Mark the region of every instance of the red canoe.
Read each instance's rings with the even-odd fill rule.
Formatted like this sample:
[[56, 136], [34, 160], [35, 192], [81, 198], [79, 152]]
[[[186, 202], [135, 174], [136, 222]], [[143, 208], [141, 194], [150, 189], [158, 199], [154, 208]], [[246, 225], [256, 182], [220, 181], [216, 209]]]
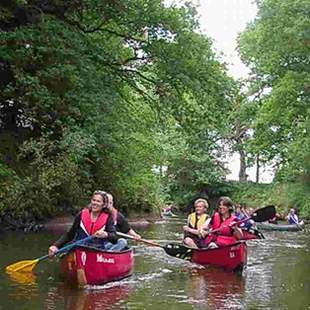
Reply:
[[80, 246], [63, 257], [61, 264], [61, 272], [64, 277], [70, 284], [79, 286], [92, 285], [98, 285], [113, 281], [120, 280], [131, 275], [134, 262], [133, 251], [130, 249], [120, 252], [116, 252], [106, 251], [95, 248], [84, 246]]
[[247, 259], [247, 250], [245, 242], [238, 242], [232, 245], [219, 248], [211, 249], [194, 249], [191, 258], [191, 262], [196, 263], [202, 265], [212, 265], [222, 267], [227, 270], [232, 271], [242, 271], [244, 266], [246, 265]]
[[244, 230], [242, 230], [243, 236], [243, 238], [241, 239], [245, 240], [260, 239], [264, 239], [264, 237], [261, 232], [254, 233]]

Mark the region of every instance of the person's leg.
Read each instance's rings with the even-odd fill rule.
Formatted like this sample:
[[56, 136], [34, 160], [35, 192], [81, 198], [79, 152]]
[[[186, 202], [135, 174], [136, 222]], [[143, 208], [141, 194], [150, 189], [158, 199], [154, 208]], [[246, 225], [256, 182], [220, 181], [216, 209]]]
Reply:
[[121, 251], [128, 246], [126, 245], [128, 244], [126, 239], [122, 238], [121, 238], [117, 240], [117, 243], [112, 245], [109, 249], [110, 251], [114, 251], [116, 252]]
[[217, 244], [214, 242], [210, 242], [207, 248], [210, 249], [218, 248]]
[[106, 242], [104, 246], [104, 249], [107, 250], [111, 250], [111, 247], [113, 247], [113, 243], [109, 242]]
[[188, 237], [187, 237], [183, 240], [183, 244], [191, 248], [198, 248], [196, 244], [192, 238]]

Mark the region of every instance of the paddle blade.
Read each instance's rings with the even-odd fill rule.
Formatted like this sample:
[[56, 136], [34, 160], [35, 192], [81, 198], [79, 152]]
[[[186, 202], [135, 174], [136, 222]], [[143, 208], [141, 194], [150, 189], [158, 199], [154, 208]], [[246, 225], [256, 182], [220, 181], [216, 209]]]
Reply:
[[276, 216], [276, 212], [275, 207], [270, 205], [270, 206], [265, 207], [260, 209], [255, 210], [255, 212], [251, 215], [251, 219], [255, 221], [256, 222], [262, 222], [267, 221], [271, 219]]
[[163, 248], [168, 255], [179, 258], [187, 260], [191, 260], [193, 250], [181, 244], [168, 244], [163, 247]]
[[26, 273], [24, 272], [8, 272], [7, 270], [7, 273], [10, 279], [11, 280], [17, 284], [25, 286], [32, 286], [36, 284], [36, 276], [31, 272]]
[[36, 265], [38, 261], [38, 259], [34, 259], [36, 260], [28, 260], [20, 261], [16, 263], [10, 265], [6, 267], [6, 271], [9, 272], [31, 272]]

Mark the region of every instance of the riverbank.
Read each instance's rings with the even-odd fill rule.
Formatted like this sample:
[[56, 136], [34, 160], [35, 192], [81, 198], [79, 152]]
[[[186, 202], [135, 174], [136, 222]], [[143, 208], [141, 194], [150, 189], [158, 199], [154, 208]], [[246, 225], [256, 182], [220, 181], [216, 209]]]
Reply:
[[31, 231], [36, 232], [41, 230], [44, 229], [44, 221], [36, 220], [32, 217], [26, 214], [22, 216], [19, 216], [5, 215], [0, 218], [0, 234], [1, 232], [10, 231], [14, 231], [18, 230], [26, 232], [30, 232]]
[[[44, 223], [42, 229], [49, 231], [56, 232], [63, 232], [67, 230], [71, 225], [73, 221], [74, 217], [71, 215], [63, 215], [54, 218]], [[161, 220], [159, 216], [157, 217], [153, 215], [148, 217], [145, 213], [145, 215], [140, 217], [133, 216], [128, 218], [129, 224], [134, 228], [145, 228]]]
[[[0, 232], [12, 231], [37, 232], [43, 230], [59, 232], [67, 230], [71, 225], [73, 221], [74, 216], [70, 214], [59, 215], [49, 219], [43, 220], [37, 220], [32, 217], [26, 213], [22, 216], [14, 217], [8, 214], [0, 218]], [[146, 213], [142, 214], [134, 214], [129, 216], [128, 219], [131, 226], [135, 228], [143, 228], [155, 223], [161, 220], [160, 215]]]

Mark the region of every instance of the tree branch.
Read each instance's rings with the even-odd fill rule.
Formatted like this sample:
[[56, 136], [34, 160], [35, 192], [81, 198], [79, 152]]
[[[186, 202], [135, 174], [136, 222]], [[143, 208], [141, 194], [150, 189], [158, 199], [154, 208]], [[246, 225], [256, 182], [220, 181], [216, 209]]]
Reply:
[[157, 81], [147, 77], [137, 70], [128, 68], [121, 68], [123, 69], [119, 69], [122, 71], [136, 74], [145, 80], [153, 84], [157, 85], [158, 82]]
[[107, 23], [107, 21], [110, 19], [106, 18], [105, 17], [104, 21], [97, 26], [89, 29], [84, 26], [77, 21], [64, 17], [64, 21], [71, 25], [76, 27], [81, 31], [86, 34], [98, 32], [105, 32], [111, 34], [115, 36], [120, 37], [126, 40], [131, 40], [142, 43], [147, 43], [147, 41], [143, 39], [131, 36], [131, 35], [118, 32], [117, 31], [102, 27]]

